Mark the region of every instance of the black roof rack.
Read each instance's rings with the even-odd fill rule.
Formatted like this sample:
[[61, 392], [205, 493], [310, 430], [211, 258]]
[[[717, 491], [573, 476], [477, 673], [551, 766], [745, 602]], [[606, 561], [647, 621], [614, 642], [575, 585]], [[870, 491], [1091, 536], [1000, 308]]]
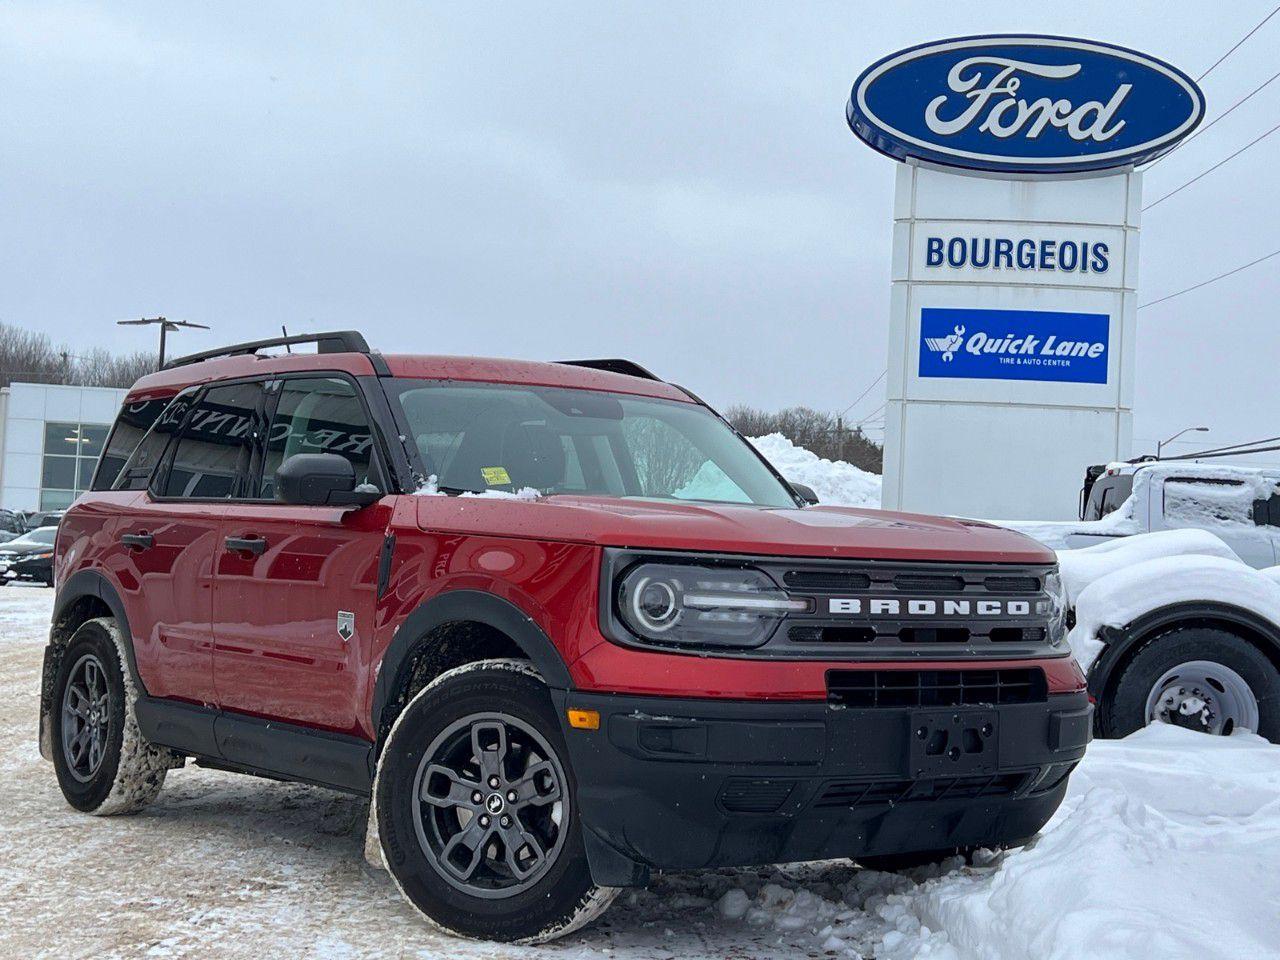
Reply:
[[567, 360], [557, 361], [559, 363], [626, 375], [661, 382], [660, 378], [649, 370], [633, 361], [618, 358], [606, 359]]
[[164, 370], [218, 358], [253, 354], [262, 349], [299, 344], [316, 343], [318, 353], [372, 353], [363, 335], [355, 331], [334, 331], [324, 333], [293, 335], [240, 343], [175, 358], [164, 365]]

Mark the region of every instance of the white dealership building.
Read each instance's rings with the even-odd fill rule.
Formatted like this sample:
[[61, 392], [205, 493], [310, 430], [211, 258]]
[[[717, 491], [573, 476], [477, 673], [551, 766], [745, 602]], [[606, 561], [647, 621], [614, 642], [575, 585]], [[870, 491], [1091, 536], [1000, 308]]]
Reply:
[[88, 487], [111, 425], [126, 393], [124, 389], [21, 383], [0, 389], [0, 508], [11, 510], [62, 510]]

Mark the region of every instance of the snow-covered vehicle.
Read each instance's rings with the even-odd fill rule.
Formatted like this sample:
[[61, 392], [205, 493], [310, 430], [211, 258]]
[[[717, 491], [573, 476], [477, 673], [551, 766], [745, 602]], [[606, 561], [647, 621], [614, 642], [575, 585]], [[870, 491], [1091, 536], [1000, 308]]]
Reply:
[[1168, 530], [1199, 529], [1210, 531], [1247, 565], [1260, 569], [1280, 563], [1280, 470], [1175, 461], [1111, 464], [1084, 492], [1079, 522], [998, 521], [1001, 525], [1016, 529], [1058, 550], [1085, 547], [1136, 534]]
[[1100, 737], [1121, 737], [1157, 720], [1208, 733], [1225, 735], [1246, 728], [1280, 744], [1280, 567], [1257, 571], [1241, 561], [1232, 547], [1207, 530], [1185, 529], [1114, 538], [1090, 547], [1057, 551], [1070, 613], [1069, 645], [1087, 675], [1090, 694], [1096, 703], [1095, 730]]

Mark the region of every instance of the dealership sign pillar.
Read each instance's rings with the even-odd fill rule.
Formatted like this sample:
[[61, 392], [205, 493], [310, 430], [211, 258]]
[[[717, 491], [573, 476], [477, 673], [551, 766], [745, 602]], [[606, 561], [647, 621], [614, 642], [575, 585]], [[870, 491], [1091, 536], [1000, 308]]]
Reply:
[[848, 108], [849, 125], [869, 144], [901, 161], [896, 185], [884, 464], [883, 505], [888, 508], [1011, 519], [1072, 517], [1086, 465], [1129, 457], [1134, 379], [1137, 254], [1142, 176], [1134, 168], [1173, 148], [1203, 117], [1203, 98], [1193, 82], [1175, 69], [1146, 56], [1104, 44], [1060, 38], [996, 36], [930, 43], [880, 60], [859, 78]]

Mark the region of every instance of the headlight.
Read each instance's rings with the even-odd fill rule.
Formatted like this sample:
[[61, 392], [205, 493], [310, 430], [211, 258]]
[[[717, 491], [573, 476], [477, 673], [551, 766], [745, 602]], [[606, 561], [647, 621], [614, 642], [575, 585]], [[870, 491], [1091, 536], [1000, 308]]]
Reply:
[[1049, 601], [1048, 618], [1048, 639], [1052, 645], [1057, 646], [1066, 643], [1067, 629], [1068, 598], [1058, 570], [1054, 569], [1046, 575], [1044, 586]]
[[616, 592], [617, 613], [623, 624], [640, 639], [663, 645], [749, 648], [764, 644], [785, 614], [811, 610], [811, 600], [791, 598], [759, 570], [662, 563], [641, 563], [628, 570], [618, 582]]

